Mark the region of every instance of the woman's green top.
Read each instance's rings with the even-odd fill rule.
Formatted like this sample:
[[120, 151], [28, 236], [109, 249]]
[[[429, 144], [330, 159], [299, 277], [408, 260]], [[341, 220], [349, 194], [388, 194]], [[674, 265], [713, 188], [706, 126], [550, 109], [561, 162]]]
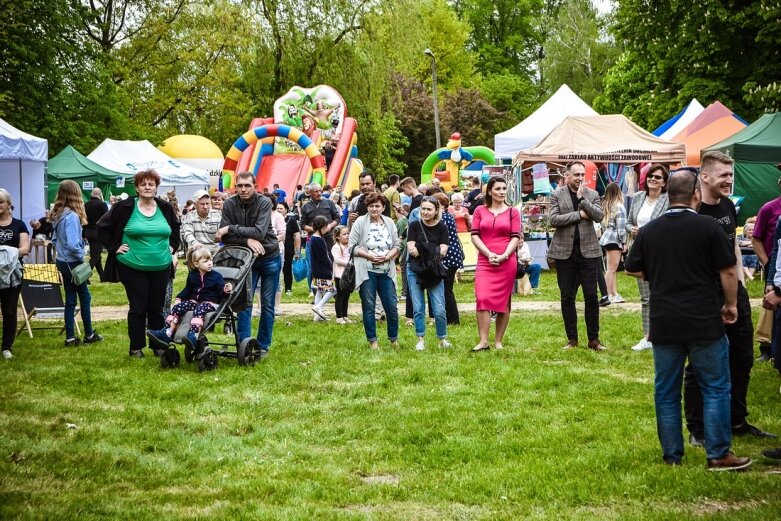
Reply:
[[169, 241], [171, 229], [159, 207], [151, 217], [144, 216], [136, 205], [123, 233], [122, 243], [128, 245], [129, 249], [127, 253], [117, 255], [117, 260], [127, 266], [142, 271], [160, 271], [169, 267], [172, 261], [169, 246]]

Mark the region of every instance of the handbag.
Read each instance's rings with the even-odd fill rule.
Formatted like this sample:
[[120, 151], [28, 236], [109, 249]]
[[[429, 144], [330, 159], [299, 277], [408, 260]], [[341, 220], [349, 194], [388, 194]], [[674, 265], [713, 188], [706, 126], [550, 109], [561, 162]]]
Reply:
[[[434, 245], [434, 250], [427, 254], [421, 256], [422, 269], [414, 270], [418, 275], [417, 284], [423, 289], [428, 289], [436, 286], [447, 277], [447, 269], [443, 264], [443, 260], [439, 254], [439, 250]], [[431, 243], [428, 238], [422, 221], [417, 221], [420, 225], [421, 231], [425, 239], [426, 243], [422, 253], [426, 253], [426, 249], [431, 248]], [[431, 254], [431, 258], [426, 256]]]
[[515, 276], [516, 279], [520, 279], [524, 277], [526, 273], [527, 269], [527, 264], [520, 261], [520, 258], [517, 263], [516, 275]]
[[345, 293], [351, 293], [355, 291], [356, 279], [354, 260], [354, 251], [357, 246], [357, 244], [350, 249], [350, 256], [348, 262], [343, 271], [339, 284], [339, 289]]
[[[89, 281], [89, 280], [92, 275], [92, 267], [88, 261], [84, 261], [72, 269], [67, 261], [66, 264], [71, 274], [71, 280], [74, 285], [79, 286]], [[62, 222], [60, 221], [58, 225]]]
[[756, 341], [764, 343], [771, 343], [774, 311], [761, 308], [759, 313], [759, 317], [757, 321], [755, 336]]

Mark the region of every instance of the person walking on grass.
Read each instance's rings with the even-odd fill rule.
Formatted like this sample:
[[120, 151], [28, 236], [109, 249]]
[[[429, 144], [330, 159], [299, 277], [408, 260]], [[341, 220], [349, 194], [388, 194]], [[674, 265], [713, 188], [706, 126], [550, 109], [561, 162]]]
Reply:
[[3, 323], [2, 334], [2, 354], [5, 359], [13, 358], [12, 350], [16, 335], [19, 296], [21, 291], [21, 259], [30, 252], [30, 237], [24, 222], [13, 217], [13, 204], [11, 195], [5, 188], [0, 188], [0, 247], [7, 248], [6, 256], [9, 262], [4, 267], [8, 269], [7, 278], [3, 277], [4, 284], [0, 285], [0, 305]]
[[310, 245], [312, 280], [311, 290], [315, 293], [314, 304], [311, 310], [315, 313], [314, 321], [324, 321], [328, 319], [323, 308], [336, 293], [333, 277], [333, 267], [334, 259], [324, 237], [331, 229], [329, 221], [325, 216], [317, 215], [310, 226], [314, 231], [310, 239]]
[[190, 269], [184, 289], [176, 296], [170, 315], [165, 319], [165, 327], [158, 330], [147, 330], [147, 335], [151, 343], [156, 345], [158, 349], [163, 349], [167, 350], [177, 329], [182, 316], [189, 311], [193, 312], [190, 328], [183, 341], [186, 347], [199, 356], [197, 336], [203, 327], [206, 314], [215, 311], [226, 295], [231, 293], [233, 288], [232, 283], [226, 283], [222, 275], [213, 269], [212, 253], [204, 246], [188, 251], [187, 265]]
[[[65, 322], [65, 346], [75, 346], [100, 342], [104, 338], [93, 329], [91, 318], [91, 295], [86, 281], [77, 286], [73, 281], [72, 270], [84, 262], [85, 244], [83, 237], [83, 227], [87, 221], [81, 189], [77, 183], [71, 180], [65, 180], [60, 184], [51, 214], [54, 234], [53, 239], [55, 250], [57, 270], [61, 273], [65, 292], [64, 318]], [[85, 336], [82, 341], [75, 336], [75, 310], [78, 297], [81, 315], [85, 331]]]
[[605, 252], [607, 267], [605, 279], [610, 302], [614, 304], [623, 303], [625, 299], [618, 293], [616, 276], [618, 267], [622, 254], [625, 250], [626, 232], [626, 214], [623, 202], [623, 195], [617, 184], [612, 182], [607, 185], [603, 205], [604, 215], [602, 223], [603, 232], [599, 242]]
[[[663, 165], [654, 163], [646, 174], [645, 189], [632, 195], [630, 209], [626, 223], [627, 241], [631, 242], [637, 235], [642, 227], [663, 214], [668, 209], [669, 203], [667, 193], [668, 169]], [[648, 334], [650, 319], [650, 291], [648, 282], [638, 278], [637, 283], [641, 303], [642, 325], [643, 336], [639, 342], [630, 349], [634, 351], [641, 351], [653, 348], [648, 339]], [[656, 246], [660, 248], [668, 247], [663, 243]]]
[[522, 232], [520, 212], [506, 204], [507, 184], [504, 178], [495, 176], [488, 181], [483, 205], [475, 209], [472, 222], [471, 239], [478, 253], [478, 260], [475, 272], [475, 293], [479, 342], [471, 352], [489, 350], [489, 334], [492, 312], [496, 312], [496, 328], [494, 344], [496, 349], [503, 349], [503, 338], [509, 322], [511, 306], [511, 295], [517, 270], [517, 246]]
[[563, 349], [568, 350], [578, 346], [577, 312], [575, 302], [578, 287], [582, 287], [585, 304], [585, 317], [588, 339], [588, 347], [596, 352], [608, 349], [599, 340], [599, 307], [597, 295], [597, 284], [602, 254], [593, 223], [602, 221], [604, 215], [598, 193], [585, 186], [585, 167], [582, 162], [576, 161], [567, 166], [565, 181], [562, 186], [550, 195], [550, 224], [556, 229], [548, 253], [548, 257], [555, 260], [558, 284], [561, 296], [561, 309], [568, 341]]
[[442, 348], [449, 348], [453, 346], [447, 339], [447, 319], [444, 294], [444, 279], [447, 275], [440, 261], [447, 254], [449, 239], [448, 230], [442, 222], [442, 209], [437, 198], [433, 196], [424, 196], [420, 206], [421, 219], [412, 224], [408, 229], [407, 248], [409, 256], [407, 277], [409, 295], [412, 301], [415, 331], [417, 337], [416, 350], [421, 351], [425, 349], [426, 306], [423, 293], [428, 293], [428, 298], [432, 308], [436, 327], [436, 333]]
[[651, 292], [651, 314], [649, 339], [653, 344], [655, 374], [654, 393], [657, 427], [664, 463], [680, 466], [684, 452], [681, 411], [681, 387], [686, 359], [691, 363], [703, 396], [703, 435], [708, 469], [713, 471], [738, 470], [749, 466], [752, 460], [731, 454], [729, 343], [723, 324], [734, 324], [738, 318], [736, 260], [733, 246], [716, 220], [696, 213], [702, 197], [699, 178], [693, 173], [681, 173], [671, 177], [668, 184], [670, 207], [664, 215], [644, 226], [639, 232], [624, 264], [628, 274], [648, 280]]
[[349, 227], [341, 225], [334, 230], [336, 242], [331, 251], [333, 262], [334, 285], [336, 289], [335, 305], [336, 321], [339, 324], [347, 324], [352, 323], [348, 316], [348, 306], [351, 293], [343, 290], [340, 286], [341, 278], [345, 268], [348, 265], [350, 257], [350, 250], [348, 246], [349, 240]]

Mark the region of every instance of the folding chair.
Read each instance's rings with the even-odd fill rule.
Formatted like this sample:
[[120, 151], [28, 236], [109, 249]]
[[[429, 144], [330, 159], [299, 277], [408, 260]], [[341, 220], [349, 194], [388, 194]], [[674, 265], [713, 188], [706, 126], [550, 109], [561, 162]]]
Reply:
[[[64, 303], [61, 289], [62, 285], [61, 275], [54, 264], [29, 264], [25, 266], [20, 297], [20, 303], [24, 317], [25, 323], [17, 332], [18, 337], [26, 328], [30, 338], [33, 338], [32, 330], [53, 329], [59, 329], [59, 334], [63, 333], [65, 329], [64, 324], [60, 326], [44, 326], [32, 327], [31, 320], [35, 318], [47, 320], [64, 319]], [[81, 337], [81, 332], [77, 321], [75, 325], [77, 334]], [[80, 308], [76, 306], [75, 313], [76, 318], [80, 313]]]

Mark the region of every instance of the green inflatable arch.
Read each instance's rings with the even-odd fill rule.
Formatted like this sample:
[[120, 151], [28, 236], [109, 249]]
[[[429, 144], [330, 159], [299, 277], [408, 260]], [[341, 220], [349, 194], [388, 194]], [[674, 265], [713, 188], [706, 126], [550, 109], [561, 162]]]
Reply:
[[[438, 164], [444, 160], [439, 158], [438, 154], [448, 149], [443, 147], [431, 153], [424, 162], [421, 168], [421, 183], [427, 183], [431, 181], [434, 170]], [[473, 156], [472, 161], [482, 161], [489, 165], [495, 164], [495, 154], [493, 150], [484, 146], [471, 146], [469, 147], [461, 147], [466, 151], [470, 152]]]

